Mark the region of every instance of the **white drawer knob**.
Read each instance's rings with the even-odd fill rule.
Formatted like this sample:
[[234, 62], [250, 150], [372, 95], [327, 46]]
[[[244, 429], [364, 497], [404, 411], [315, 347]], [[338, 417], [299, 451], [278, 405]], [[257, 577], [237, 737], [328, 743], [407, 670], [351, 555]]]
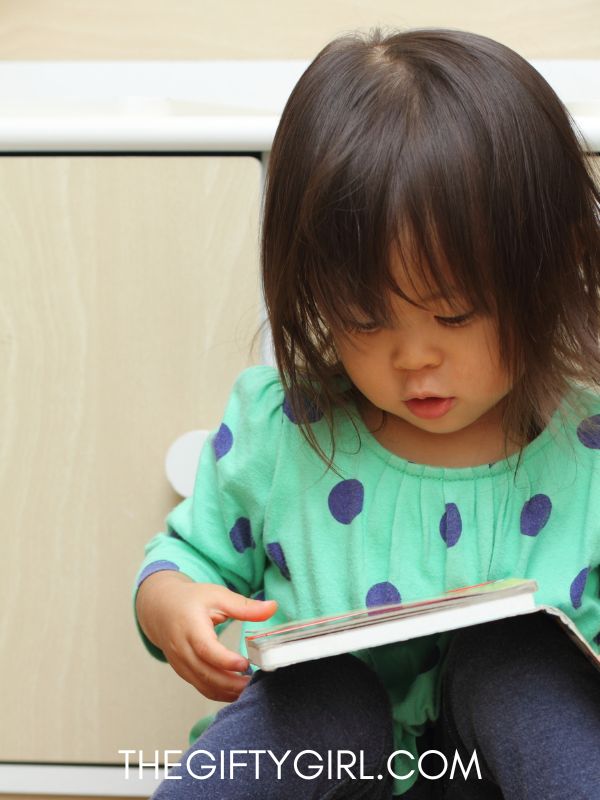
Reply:
[[180, 436], [172, 443], [167, 452], [165, 462], [166, 476], [174, 491], [183, 497], [188, 497], [192, 495], [200, 454], [210, 431], [206, 430], [197, 430], [187, 432]]

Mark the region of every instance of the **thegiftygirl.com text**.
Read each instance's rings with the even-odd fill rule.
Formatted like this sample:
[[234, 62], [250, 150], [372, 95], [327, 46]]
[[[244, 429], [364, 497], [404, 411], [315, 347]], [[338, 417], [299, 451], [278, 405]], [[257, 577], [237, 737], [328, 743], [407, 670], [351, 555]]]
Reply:
[[[119, 754], [124, 755], [125, 779], [143, 778], [145, 770], [152, 769], [157, 780], [162, 777], [166, 780], [181, 780], [182, 775], [169, 774], [170, 769], [182, 766], [193, 779], [206, 780], [215, 776], [223, 780], [233, 780], [243, 771], [252, 769], [255, 779], [260, 780], [261, 772], [276, 770], [277, 779], [284, 780], [291, 770], [302, 779], [312, 780], [326, 773], [326, 778], [340, 780], [346, 776], [358, 780], [383, 780], [384, 774], [370, 774], [366, 768], [364, 751], [336, 750], [327, 750], [324, 755], [314, 750], [306, 749], [294, 753], [290, 750], [277, 753], [271, 750], [258, 749], [220, 750], [215, 753], [201, 749], [188, 752], [185, 762], [172, 762], [170, 757], [183, 755], [183, 750], [154, 751], [154, 758], [147, 761], [142, 750], [118, 750]], [[387, 772], [394, 778], [408, 781], [414, 774], [414, 768], [404, 774], [397, 774], [392, 767], [396, 755], [402, 755], [413, 761], [420, 775], [429, 780], [437, 780], [448, 773], [452, 780], [459, 772], [466, 780], [473, 769], [478, 779], [482, 779], [476, 751], [472, 755], [468, 764], [464, 765], [457, 750], [450, 762], [444, 753], [438, 750], [427, 750], [416, 759], [409, 751], [397, 750], [390, 754], [386, 763]]]

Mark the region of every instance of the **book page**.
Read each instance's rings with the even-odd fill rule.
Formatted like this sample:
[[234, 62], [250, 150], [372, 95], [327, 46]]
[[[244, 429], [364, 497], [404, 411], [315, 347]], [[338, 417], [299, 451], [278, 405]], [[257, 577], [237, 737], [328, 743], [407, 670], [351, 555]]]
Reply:
[[246, 641], [253, 641], [259, 644], [265, 640], [276, 642], [295, 640], [338, 631], [363, 627], [385, 621], [417, 616], [432, 613], [443, 607], [466, 607], [502, 597], [510, 597], [522, 594], [532, 594], [539, 588], [535, 581], [526, 579], [508, 578], [455, 589], [438, 596], [407, 603], [384, 604], [350, 611], [340, 614], [281, 624], [269, 629], [255, 632], [247, 630]]

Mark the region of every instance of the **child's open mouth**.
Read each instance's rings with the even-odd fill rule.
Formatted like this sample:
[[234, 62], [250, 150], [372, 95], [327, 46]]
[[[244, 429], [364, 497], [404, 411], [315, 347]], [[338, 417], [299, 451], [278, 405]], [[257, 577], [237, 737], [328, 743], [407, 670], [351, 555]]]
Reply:
[[419, 417], [429, 419], [437, 418], [446, 414], [454, 404], [455, 398], [453, 397], [446, 398], [434, 397], [428, 397], [421, 399], [414, 399], [405, 401], [405, 404], [408, 408], [410, 412]]

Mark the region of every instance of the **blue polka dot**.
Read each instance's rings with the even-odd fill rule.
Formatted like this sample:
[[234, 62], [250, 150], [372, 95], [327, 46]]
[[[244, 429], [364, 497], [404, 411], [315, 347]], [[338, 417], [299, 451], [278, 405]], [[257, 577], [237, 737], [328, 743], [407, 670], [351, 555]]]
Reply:
[[[300, 395], [300, 404], [309, 423], [314, 423], [319, 421], [323, 416], [323, 411], [303, 395]], [[286, 395], [282, 407], [284, 412], [290, 421], [295, 424], [299, 424], [293, 411], [292, 406], [287, 396]]]
[[522, 534], [530, 536], [537, 536], [548, 521], [552, 510], [552, 504], [550, 498], [545, 494], [536, 494], [529, 500], [524, 503], [520, 517], [520, 530]]
[[279, 569], [281, 573], [287, 580], [291, 580], [290, 574], [282, 547], [278, 542], [275, 542], [267, 544], [266, 549], [269, 556], [272, 561]]
[[227, 588], [231, 591], [238, 593], [239, 593], [238, 589], [237, 588], [234, 584], [227, 580], [224, 580], [226, 588]]
[[255, 548], [256, 544], [251, 531], [250, 520], [241, 516], [236, 521], [229, 533], [231, 541], [235, 549], [241, 553], [250, 548]]
[[265, 599], [265, 594], [264, 590], [260, 590], [260, 591], [253, 595], [253, 599], [261, 600], [264, 601]]
[[584, 591], [588, 575], [590, 571], [589, 567], [581, 570], [570, 585], [570, 597], [573, 608], [578, 609], [581, 605], [582, 596]]
[[233, 443], [233, 435], [228, 426], [223, 422], [214, 437], [212, 442], [216, 460], [218, 460], [229, 452]]
[[348, 479], [340, 482], [334, 486], [329, 494], [328, 501], [329, 509], [334, 519], [343, 524], [350, 524], [355, 517], [362, 511], [364, 499], [364, 488], [361, 482], [355, 479]]
[[138, 588], [143, 581], [143, 580], [156, 572], [168, 570], [180, 571], [179, 566], [172, 562], [167, 560], [158, 560], [151, 563], [144, 568], [139, 577], [137, 584]]
[[439, 526], [440, 535], [448, 547], [454, 546], [458, 541], [461, 535], [462, 529], [462, 522], [460, 513], [456, 504], [448, 502], [445, 506], [445, 512], [442, 516]]
[[600, 415], [594, 415], [583, 420], [578, 426], [577, 431], [577, 435], [581, 443], [586, 447], [592, 449], [600, 449]]
[[600, 630], [597, 635], [593, 638], [593, 640], [596, 644], [600, 646]]
[[391, 583], [386, 581], [372, 585], [366, 594], [366, 606], [369, 607], [391, 603], [401, 603], [401, 596], [397, 588]]

